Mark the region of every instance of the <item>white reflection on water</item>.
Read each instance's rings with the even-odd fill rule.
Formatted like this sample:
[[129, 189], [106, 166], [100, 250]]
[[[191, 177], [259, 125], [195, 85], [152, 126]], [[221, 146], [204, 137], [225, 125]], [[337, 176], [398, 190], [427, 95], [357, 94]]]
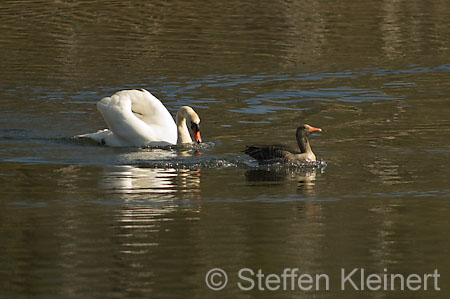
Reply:
[[120, 154], [119, 160], [124, 163], [145, 165], [143, 168], [136, 165], [113, 165], [104, 167], [104, 174], [100, 182], [100, 186], [108, 194], [112, 195], [112, 199], [117, 199], [123, 202], [129, 202], [145, 204], [166, 203], [175, 199], [180, 199], [180, 194], [186, 194], [194, 198], [198, 197], [200, 182], [200, 170], [194, 169], [174, 168], [172, 162], [177, 161], [182, 164], [186, 163], [185, 158], [189, 159], [193, 155], [187, 151], [178, 151], [155, 149], [140, 149], [135, 151], [128, 151]]
[[121, 252], [127, 254], [147, 254], [152, 247], [160, 245], [156, 233], [165, 232], [164, 227], [166, 223], [174, 220], [177, 211], [190, 212], [189, 220], [196, 220], [191, 215], [199, 212], [200, 207], [195, 200], [200, 198], [200, 186], [201, 174], [200, 170], [170, 168], [166, 169], [156, 168], [143, 168], [127, 165], [105, 167], [105, 174], [101, 181], [101, 187], [110, 195], [112, 200], [121, 202], [120, 208], [116, 209], [116, 221], [121, 231], [118, 236], [121, 240]]
[[185, 194], [192, 198], [198, 198], [200, 185], [200, 170], [182, 169], [178, 169], [170, 168], [166, 169], [156, 168], [143, 168], [127, 165], [121, 165], [119, 166], [111, 166], [105, 167], [105, 174], [101, 181], [101, 187], [109, 193], [125, 201], [136, 201], [142, 203], [155, 203], [180, 198], [180, 194]]

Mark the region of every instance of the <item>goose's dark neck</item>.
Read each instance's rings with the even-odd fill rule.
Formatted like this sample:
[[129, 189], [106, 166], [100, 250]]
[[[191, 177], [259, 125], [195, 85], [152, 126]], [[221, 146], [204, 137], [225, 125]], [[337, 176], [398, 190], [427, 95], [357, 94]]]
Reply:
[[299, 148], [301, 153], [308, 153], [312, 152], [310, 145], [308, 140], [306, 131], [304, 129], [301, 129], [297, 130], [296, 138], [297, 138]]

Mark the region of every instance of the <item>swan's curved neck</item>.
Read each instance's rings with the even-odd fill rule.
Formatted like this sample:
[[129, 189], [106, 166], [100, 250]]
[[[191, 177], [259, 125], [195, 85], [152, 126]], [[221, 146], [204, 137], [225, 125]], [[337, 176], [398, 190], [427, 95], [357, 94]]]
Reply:
[[297, 137], [298, 145], [301, 153], [312, 153], [312, 150], [310, 146], [309, 141], [307, 137], [307, 134], [305, 130], [298, 130], [297, 133]]
[[177, 144], [190, 143], [192, 142], [188, 127], [186, 121], [187, 123], [186, 117], [184, 117], [180, 111], [178, 111], [176, 116], [177, 132]]

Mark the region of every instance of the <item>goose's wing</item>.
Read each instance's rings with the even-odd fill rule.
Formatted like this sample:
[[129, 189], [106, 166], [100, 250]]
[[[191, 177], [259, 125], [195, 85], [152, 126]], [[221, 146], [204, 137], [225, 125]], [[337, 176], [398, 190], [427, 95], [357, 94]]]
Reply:
[[158, 99], [145, 90], [126, 90], [118, 92], [112, 96], [104, 98], [97, 103], [97, 107], [113, 134], [127, 144], [135, 146], [139, 146], [149, 144], [153, 142], [166, 142], [172, 144], [176, 143], [177, 137], [176, 126], [173, 119], [168, 111]]
[[282, 145], [251, 145], [246, 147], [244, 153], [250, 156], [260, 162], [264, 161], [268, 161], [280, 159], [289, 159], [292, 155], [296, 153], [295, 149]]

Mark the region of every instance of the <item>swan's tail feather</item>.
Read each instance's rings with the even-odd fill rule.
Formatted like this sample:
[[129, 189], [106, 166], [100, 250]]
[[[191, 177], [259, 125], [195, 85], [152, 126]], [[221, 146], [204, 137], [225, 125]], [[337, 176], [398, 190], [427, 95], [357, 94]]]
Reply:
[[74, 136], [74, 138], [79, 139], [91, 139], [97, 142], [102, 144], [106, 144], [106, 140], [112, 135], [112, 132], [111, 131], [107, 129], [103, 129], [93, 133], [82, 134]]

